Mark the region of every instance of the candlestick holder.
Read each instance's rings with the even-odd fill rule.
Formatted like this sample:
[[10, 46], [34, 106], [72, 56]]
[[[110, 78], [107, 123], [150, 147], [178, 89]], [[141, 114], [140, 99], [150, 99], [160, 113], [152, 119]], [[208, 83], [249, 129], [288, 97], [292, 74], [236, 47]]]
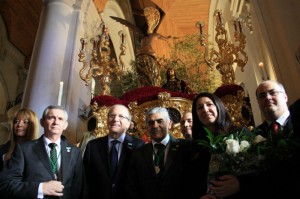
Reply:
[[204, 47], [205, 51], [204, 55], [206, 64], [212, 68], [212, 67], [216, 65], [216, 69], [219, 71], [222, 76], [223, 85], [234, 84], [235, 82], [235, 76], [233, 68], [233, 64], [236, 63], [238, 67], [240, 67], [243, 72], [245, 66], [248, 61], [248, 56], [244, 50], [246, 43], [246, 37], [242, 29], [242, 23], [240, 19], [234, 20], [233, 23], [235, 31], [234, 34], [234, 38], [235, 38], [234, 42], [230, 41], [229, 42], [227, 30], [225, 28], [224, 24], [221, 10], [215, 10], [214, 17], [216, 21], [216, 25], [215, 30], [216, 30], [215, 41], [217, 43], [218, 49], [216, 50], [215, 48], [209, 49], [207, 44], [205, 42], [206, 38], [203, 32], [204, 23], [200, 22], [197, 22], [196, 25], [200, 32], [200, 45]]
[[90, 43], [92, 43], [93, 47], [91, 54], [91, 59], [89, 63], [89, 68], [85, 74], [86, 69], [88, 64], [86, 60], [85, 48], [87, 44], [87, 39], [82, 38], [80, 39], [81, 45], [80, 53], [78, 54], [79, 58], [79, 62], [83, 62], [83, 66], [79, 72], [80, 78], [84, 81], [86, 86], [88, 86], [91, 78], [95, 77], [99, 77], [99, 81], [101, 85], [102, 89], [98, 95], [110, 95], [110, 84], [112, 80], [112, 75], [115, 74], [118, 80], [120, 79], [123, 71], [124, 71], [125, 65], [122, 59], [126, 52], [125, 41], [125, 35], [124, 31], [119, 31], [119, 35], [121, 39], [120, 49], [121, 51], [119, 55], [120, 65], [116, 62], [115, 58], [111, 58], [111, 53], [108, 28], [102, 20], [100, 27], [100, 34], [90, 39]]

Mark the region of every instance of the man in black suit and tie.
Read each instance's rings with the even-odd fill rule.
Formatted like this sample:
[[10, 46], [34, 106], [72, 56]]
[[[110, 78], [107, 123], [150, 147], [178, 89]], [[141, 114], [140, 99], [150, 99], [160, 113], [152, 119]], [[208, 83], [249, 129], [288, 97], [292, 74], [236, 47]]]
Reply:
[[[262, 198], [285, 199], [299, 198], [299, 192], [298, 190], [300, 186], [299, 182], [300, 174], [300, 159], [299, 148], [291, 153], [283, 160], [275, 159], [272, 161], [272, 165], [258, 175], [244, 178], [240, 178], [242, 198], [253, 198], [257, 197]], [[299, 122], [299, 118], [296, 119], [296, 111], [294, 110], [290, 112], [287, 104], [288, 100], [288, 97], [282, 84], [276, 81], [268, 80], [259, 84], [258, 88], [256, 90], [256, 95], [259, 107], [265, 119], [263, 123], [257, 127], [256, 132], [266, 138], [272, 138], [272, 140], [278, 140], [278, 139], [295, 141], [299, 143], [299, 132], [295, 131]]]
[[53, 198], [78, 199], [82, 197], [83, 181], [84, 180], [81, 154], [79, 149], [68, 143], [61, 133], [68, 127], [68, 115], [65, 109], [59, 106], [48, 106], [44, 111], [40, 121], [41, 125], [44, 129], [44, 134], [37, 140], [27, 142], [20, 145], [17, 145], [13, 156], [0, 175], [0, 190], [1, 198], [17, 199], [42, 198]]
[[185, 192], [182, 188], [183, 181], [182, 177], [184, 166], [184, 158], [187, 157], [184, 145], [189, 143], [182, 140], [181, 141], [174, 138], [169, 134], [169, 130], [171, 129], [172, 125], [167, 109], [160, 107], [156, 107], [149, 110], [146, 115], [146, 127], [152, 141], [149, 143], [134, 151], [131, 158], [129, 170], [127, 178], [126, 189], [130, 199], [167, 199], [186, 198], [181, 194]]
[[85, 152], [83, 160], [86, 173], [88, 192], [88, 198], [91, 199], [97, 198], [110, 199], [121, 199], [125, 198], [124, 185], [126, 172], [128, 168], [129, 158], [133, 149], [137, 148], [143, 145], [145, 143], [140, 139], [134, 138], [126, 134], [131, 122], [131, 116], [128, 107], [118, 104], [111, 107], [108, 112], [107, 121], [109, 132], [107, 136], [95, 139], [88, 143]]

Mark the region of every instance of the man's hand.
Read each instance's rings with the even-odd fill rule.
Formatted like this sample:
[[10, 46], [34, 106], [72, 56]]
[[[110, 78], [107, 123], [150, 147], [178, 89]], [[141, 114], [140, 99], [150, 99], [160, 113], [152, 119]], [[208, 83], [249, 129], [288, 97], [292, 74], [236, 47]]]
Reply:
[[63, 189], [64, 187], [60, 181], [53, 181], [55, 180], [51, 181], [45, 182], [43, 184], [43, 193], [44, 195], [55, 196], [63, 196]]
[[221, 197], [226, 197], [234, 194], [238, 192], [240, 188], [240, 186], [239, 181], [237, 177], [232, 175], [224, 175], [220, 177], [219, 176], [219, 180], [211, 180], [212, 186], [209, 187], [209, 188], [216, 196]]

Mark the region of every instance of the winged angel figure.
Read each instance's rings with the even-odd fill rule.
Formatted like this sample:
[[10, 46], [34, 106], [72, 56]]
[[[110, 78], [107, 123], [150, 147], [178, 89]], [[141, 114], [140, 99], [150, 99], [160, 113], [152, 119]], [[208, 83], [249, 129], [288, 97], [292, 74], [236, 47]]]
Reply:
[[133, 24], [121, 18], [111, 16], [111, 18], [124, 25], [131, 29], [139, 35], [141, 39], [141, 46], [138, 52], [136, 59], [136, 69], [139, 76], [139, 80], [140, 86], [160, 86], [161, 81], [160, 72], [161, 65], [159, 63], [154, 50], [153, 45], [156, 39], [169, 40], [171, 36], [166, 37], [155, 32], [156, 28], [160, 21], [160, 15], [159, 11], [155, 8], [151, 7], [144, 8], [144, 13], [148, 27], [146, 36], [142, 31], [142, 30]]

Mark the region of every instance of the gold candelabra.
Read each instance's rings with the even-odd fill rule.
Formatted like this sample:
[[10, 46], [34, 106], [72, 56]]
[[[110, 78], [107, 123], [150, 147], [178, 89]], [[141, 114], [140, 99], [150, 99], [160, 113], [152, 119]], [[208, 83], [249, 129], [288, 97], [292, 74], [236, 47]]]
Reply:
[[98, 95], [110, 95], [110, 84], [112, 80], [112, 74], [115, 74], [119, 80], [124, 69], [124, 63], [121, 57], [125, 55], [126, 46], [125, 48], [125, 39], [126, 35], [125, 35], [124, 31], [119, 31], [119, 35], [121, 39], [121, 43], [120, 48], [121, 51], [119, 56], [120, 66], [114, 58], [111, 59], [111, 53], [108, 28], [103, 21], [100, 25], [100, 34], [90, 39], [90, 43], [92, 43], [93, 47], [91, 54], [91, 59], [89, 63], [89, 68], [84, 76], [87, 65], [86, 57], [85, 50], [86, 52], [87, 39], [82, 38], [80, 39], [81, 45], [80, 53], [78, 54], [79, 58], [79, 62], [83, 62], [83, 66], [79, 73], [81, 79], [85, 82], [86, 86], [88, 86], [90, 81], [92, 77], [99, 77], [99, 81], [101, 85], [102, 89]]
[[205, 42], [205, 36], [203, 32], [204, 22], [197, 22], [195, 27], [199, 28], [200, 34], [200, 43], [205, 49], [204, 57], [206, 62], [208, 66], [212, 67], [217, 64], [216, 68], [222, 76], [222, 81], [224, 85], [233, 84], [235, 83], [235, 77], [233, 68], [233, 64], [236, 63], [238, 67], [240, 67], [242, 72], [248, 60], [248, 56], [244, 50], [246, 43], [246, 37], [243, 32], [242, 28], [242, 24], [240, 19], [233, 21], [234, 29], [235, 29], [234, 36], [235, 40], [234, 43], [228, 40], [227, 30], [225, 28], [224, 24], [221, 10], [215, 10], [214, 17], [216, 21], [216, 25], [215, 30], [216, 30], [215, 41], [218, 46], [218, 52], [215, 48], [209, 49], [207, 44]]

